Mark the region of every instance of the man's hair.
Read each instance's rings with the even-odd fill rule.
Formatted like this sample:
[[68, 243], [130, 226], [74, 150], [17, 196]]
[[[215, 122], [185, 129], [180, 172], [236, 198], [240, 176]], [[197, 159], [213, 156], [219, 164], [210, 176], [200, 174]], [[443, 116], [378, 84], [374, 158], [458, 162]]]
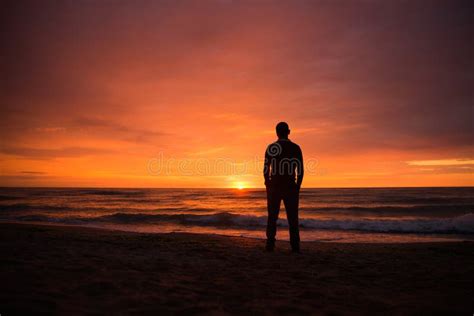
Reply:
[[288, 136], [290, 130], [288, 124], [285, 122], [279, 122], [276, 126], [276, 132], [278, 136]]

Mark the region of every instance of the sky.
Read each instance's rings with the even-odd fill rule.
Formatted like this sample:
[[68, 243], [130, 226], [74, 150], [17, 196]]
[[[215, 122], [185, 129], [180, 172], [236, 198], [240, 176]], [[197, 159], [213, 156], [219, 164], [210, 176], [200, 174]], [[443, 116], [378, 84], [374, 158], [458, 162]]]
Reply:
[[1, 15], [2, 66], [0, 122], [0, 186], [177, 187], [263, 187], [262, 165], [265, 147], [276, 139], [274, 128], [279, 121], [287, 121], [291, 130], [290, 139], [301, 146], [308, 167], [302, 187], [474, 186], [474, 117], [473, 108], [474, 64], [473, 60], [474, 7], [471, 1], [356, 1], [223, 1], [67, 1], [5, 1]]

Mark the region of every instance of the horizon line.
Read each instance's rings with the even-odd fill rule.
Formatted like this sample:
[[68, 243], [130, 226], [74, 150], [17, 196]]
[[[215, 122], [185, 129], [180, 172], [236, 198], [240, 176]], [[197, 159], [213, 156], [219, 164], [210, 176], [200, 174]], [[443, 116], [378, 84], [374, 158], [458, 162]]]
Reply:
[[[265, 187], [246, 187], [241, 189], [234, 187], [124, 187], [92, 186], [0, 186], [0, 189], [16, 188], [27, 189], [199, 189], [203, 190], [212, 189], [231, 189], [243, 191], [244, 190], [265, 189]], [[338, 186], [330, 187], [303, 187], [300, 189], [387, 189], [418, 188], [474, 188], [474, 185], [467, 185], [465, 186], [363, 186], [355, 187], [357, 186], [337, 187]]]

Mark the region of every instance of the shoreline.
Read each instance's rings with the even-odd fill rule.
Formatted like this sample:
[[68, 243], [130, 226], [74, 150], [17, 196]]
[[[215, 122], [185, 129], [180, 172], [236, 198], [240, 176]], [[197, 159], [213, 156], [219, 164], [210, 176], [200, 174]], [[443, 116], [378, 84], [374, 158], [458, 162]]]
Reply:
[[194, 314], [204, 313], [227, 314], [261, 313], [266, 314], [348, 314], [386, 313], [391, 314], [472, 313], [474, 292], [472, 285], [474, 281], [474, 241], [394, 244], [302, 242], [302, 254], [290, 254], [288, 241], [279, 241], [275, 253], [265, 253], [263, 240], [253, 238], [183, 233], [136, 233], [77, 226], [0, 223], [0, 244], [3, 255], [1, 277], [4, 282], [0, 297], [1, 313], [56, 313], [61, 314], [112, 313], [127, 314], [131, 313]]

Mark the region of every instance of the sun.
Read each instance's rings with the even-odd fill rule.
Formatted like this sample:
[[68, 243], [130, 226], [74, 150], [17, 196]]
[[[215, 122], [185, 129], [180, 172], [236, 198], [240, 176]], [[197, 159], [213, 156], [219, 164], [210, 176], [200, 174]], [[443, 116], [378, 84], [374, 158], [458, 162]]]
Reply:
[[245, 183], [241, 182], [237, 182], [234, 184], [234, 188], [238, 189], [239, 190], [244, 190], [246, 187]]

